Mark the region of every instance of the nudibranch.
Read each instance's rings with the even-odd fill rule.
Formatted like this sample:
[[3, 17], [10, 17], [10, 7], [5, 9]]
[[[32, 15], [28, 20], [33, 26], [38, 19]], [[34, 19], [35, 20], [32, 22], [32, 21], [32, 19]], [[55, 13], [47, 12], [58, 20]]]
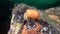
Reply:
[[25, 16], [24, 17], [28, 19], [32, 19], [36, 20], [40, 19], [41, 15], [40, 17], [40, 12], [37, 10], [31, 9], [27, 9], [25, 13]]

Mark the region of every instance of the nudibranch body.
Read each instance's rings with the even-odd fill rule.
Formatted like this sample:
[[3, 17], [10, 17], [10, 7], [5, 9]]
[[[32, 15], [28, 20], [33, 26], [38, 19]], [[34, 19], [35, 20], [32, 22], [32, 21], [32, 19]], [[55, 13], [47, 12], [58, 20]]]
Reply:
[[25, 16], [24, 17], [28, 19], [31, 19], [36, 20], [40, 19], [41, 16], [39, 11], [34, 9], [27, 9], [25, 13]]

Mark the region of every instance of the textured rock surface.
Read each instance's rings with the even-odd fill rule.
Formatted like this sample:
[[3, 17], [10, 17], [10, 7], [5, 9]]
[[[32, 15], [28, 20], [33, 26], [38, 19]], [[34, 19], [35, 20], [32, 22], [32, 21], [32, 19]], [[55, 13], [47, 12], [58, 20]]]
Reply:
[[51, 19], [59, 23], [60, 23], [60, 7], [54, 7], [56, 8], [51, 8], [47, 10], [46, 11], [46, 12]]
[[[10, 26], [10, 30], [9, 30], [8, 34], [60, 34], [58, 30], [57, 32], [57, 29], [51, 26], [52, 24], [50, 22], [46, 21], [42, 18], [38, 20], [28, 19], [30, 20], [25, 19], [24, 14], [25, 13], [27, 9], [31, 9], [34, 10], [32, 9], [37, 10], [36, 8], [28, 6], [24, 4], [19, 4], [18, 6], [14, 7], [13, 11], [12, 12], [12, 17]], [[44, 16], [44, 18], [48, 19], [47, 18], [47, 17]], [[49, 15], [49, 13], [47, 13], [45, 14]], [[42, 16], [43, 15], [46, 13], [43, 14], [42, 12]], [[48, 12], [50, 11], [45, 10]], [[57, 18], [56, 16], [55, 18]], [[48, 17], [49, 17], [50, 16], [48, 16]], [[51, 19], [52, 19], [52, 18], [51, 17]], [[50, 23], [50, 24], [49, 25], [49, 23]]]
[[60, 27], [60, 5], [59, 7], [55, 7], [48, 9], [45, 11], [47, 15], [54, 23], [55, 24], [59, 27]]

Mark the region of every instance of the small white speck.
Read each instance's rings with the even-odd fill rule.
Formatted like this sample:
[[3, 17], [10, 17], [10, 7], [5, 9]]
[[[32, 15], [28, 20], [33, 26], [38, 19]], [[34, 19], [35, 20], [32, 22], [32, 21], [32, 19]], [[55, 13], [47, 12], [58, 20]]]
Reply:
[[46, 32], [48, 28], [46, 27], [43, 28]]

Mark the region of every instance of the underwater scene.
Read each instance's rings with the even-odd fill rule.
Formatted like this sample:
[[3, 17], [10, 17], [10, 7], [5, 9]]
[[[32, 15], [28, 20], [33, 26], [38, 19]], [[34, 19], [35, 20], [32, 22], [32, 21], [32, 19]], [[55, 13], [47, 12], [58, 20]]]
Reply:
[[1, 25], [0, 30], [0, 34], [60, 34], [60, 0], [0, 0], [0, 16], [1, 14], [0, 21], [0, 27]]

